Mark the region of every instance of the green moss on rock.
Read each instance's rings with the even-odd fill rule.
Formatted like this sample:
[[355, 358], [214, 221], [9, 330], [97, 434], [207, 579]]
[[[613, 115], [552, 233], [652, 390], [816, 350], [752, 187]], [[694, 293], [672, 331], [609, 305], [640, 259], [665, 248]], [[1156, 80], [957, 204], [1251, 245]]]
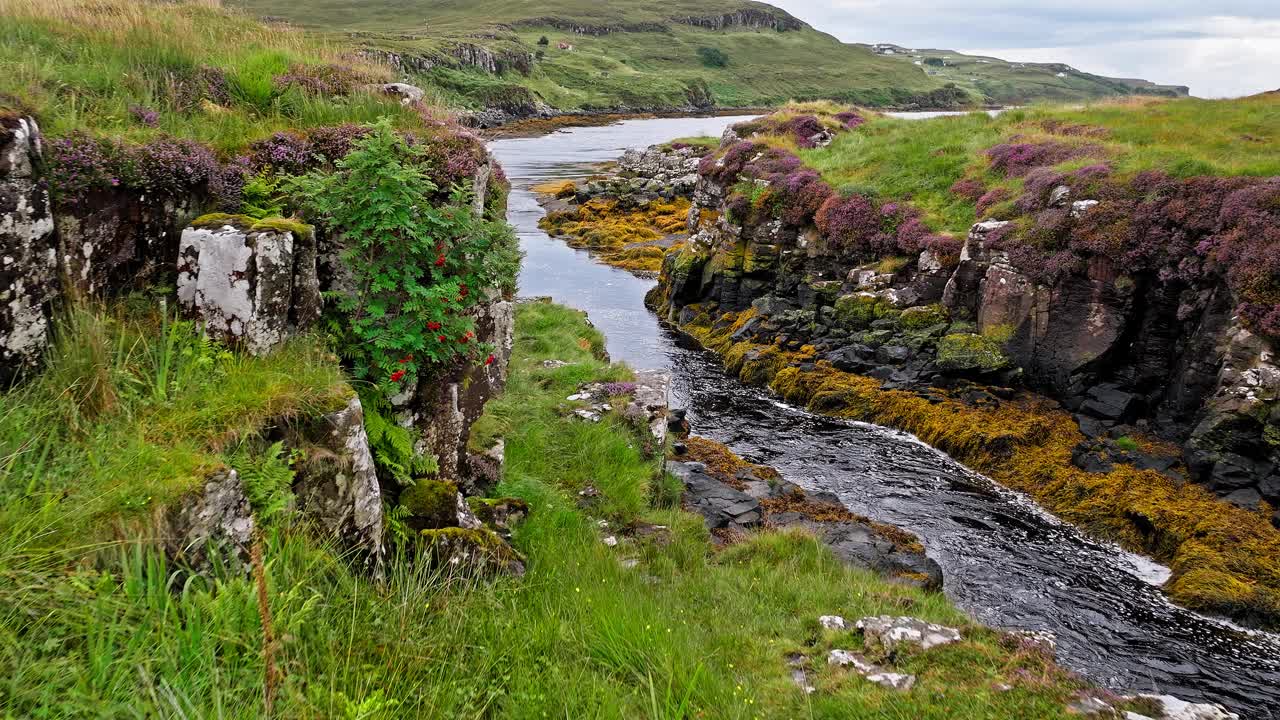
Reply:
[[906, 308], [898, 318], [899, 325], [904, 331], [920, 331], [940, 324], [947, 323], [949, 319], [949, 313], [946, 308], [939, 304], [919, 306]]
[[401, 494], [400, 503], [408, 511], [418, 527], [443, 528], [457, 524], [457, 485], [450, 481], [430, 479], [420, 479]]
[[877, 319], [896, 316], [899, 312], [885, 299], [874, 295], [866, 294], [853, 294], [841, 296], [836, 300], [834, 306], [836, 319], [842, 324], [848, 327], [858, 329], [864, 329]]
[[973, 370], [989, 372], [1001, 369], [1009, 365], [1009, 360], [1001, 348], [999, 343], [992, 339], [978, 334], [955, 333], [944, 336], [938, 343], [937, 363], [939, 367], [948, 370]]
[[259, 231], [272, 231], [282, 233], [292, 233], [298, 237], [309, 238], [314, 235], [314, 227], [296, 220], [278, 217], [260, 219], [256, 219], [246, 215], [222, 213], [211, 213], [199, 217], [191, 222], [191, 226], [200, 229], [217, 229], [228, 225], [246, 232]]
[[475, 529], [449, 527], [437, 529], [422, 530], [419, 535], [422, 549], [437, 563], [454, 568], [465, 573], [492, 574], [524, 574], [524, 559], [512, 547], [495, 532], [487, 528]]

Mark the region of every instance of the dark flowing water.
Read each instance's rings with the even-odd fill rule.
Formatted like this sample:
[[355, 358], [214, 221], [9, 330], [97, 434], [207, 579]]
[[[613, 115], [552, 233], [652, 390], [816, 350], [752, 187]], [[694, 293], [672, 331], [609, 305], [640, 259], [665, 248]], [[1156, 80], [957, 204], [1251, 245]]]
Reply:
[[725, 376], [716, 358], [662, 327], [641, 301], [653, 283], [593, 261], [587, 254], [548, 237], [536, 227], [542, 213], [528, 187], [550, 179], [583, 176], [596, 163], [616, 158], [626, 149], [697, 134], [719, 135], [724, 127], [743, 118], [680, 118], [627, 121], [605, 127], [578, 128], [540, 137], [496, 141], [490, 146], [513, 182], [509, 219], [518, 230], [527, 258], [519, 281], [522, 296], [552, 296], [559, 302], [583, 309], [607, 336], [610, 354], [639, 368], [670, 368], [676, 405], [688, 408], [695, 432], [723, 442], [748, 459], [774, 466], [789, 480], [809, 488], [835, 491], [853, 511], [905, 527], [922, 536], [930, 556], [944, 568], [946, 594], [983, 623], [1009, 629], [1046, 630], [1057, 635], [1059, 661], [1098, 682], [1118, 690], [1167, 693], [1192, 701], [1218, 701], [1250, 720], [1280, 719], [1280, 636], [1245, 630], [1171, 605], [1157, 589], [1168, 570], [1108, 544], [1095, 542], [1045, 512], [1022, 495], [1004, 489], [905, 434], [877, 426], [836, 421], [793, 408]]

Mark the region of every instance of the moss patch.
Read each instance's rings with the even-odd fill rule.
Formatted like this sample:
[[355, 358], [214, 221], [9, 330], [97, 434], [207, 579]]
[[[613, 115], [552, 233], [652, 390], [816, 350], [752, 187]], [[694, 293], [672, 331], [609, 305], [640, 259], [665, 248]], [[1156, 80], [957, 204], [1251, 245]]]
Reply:
[[419, 479], [401, 494], [400, 503], [411, 515], [417, 527], [434, 528], [443, 528], [457, 524], [457, 499], [458, 489], [456, 484], [450, 481], [431, 479]]
[[937, 363], [940, 368], [948, 370], [960, 370], [988, 372], [998, 370], [1009, 365], [1009, 360], [996, 340], [981, 335], [968, 333], [954, 333], [944, 336], [938, 343]]
[[564, 238], [570, 246], [591, 250], [602, 262], [636, 272], [656, 273], [660, 270], [667, 247], [663, 240], [685, 232], [690, 202], [682, 198], [669, 201], [655, 201], [638, 208], [623, 207], [617, 200], [597, 198], [569, 209], [550, 213], [539, 222], [539, 226], [552, 235]]

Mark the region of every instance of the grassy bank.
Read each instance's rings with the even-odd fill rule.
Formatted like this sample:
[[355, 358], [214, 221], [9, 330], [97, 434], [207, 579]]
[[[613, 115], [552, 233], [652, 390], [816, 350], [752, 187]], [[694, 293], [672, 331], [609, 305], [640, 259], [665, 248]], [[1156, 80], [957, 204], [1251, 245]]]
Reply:
[[1227, 615], [1270, 627], [1280, 626], [1280, 533], [1270, 524], [1270, 509], [1247, 510], [1221, 500], [1200, 485], [1179, 481], [1157, 472], [1120, 464], [1108, 473], [1089, 473], [1072, 465], [1072, 448], [1084, 438], [1071, 414], [1049, 399], [1031, 395], [1003, 401], [995, 408], [971, 406], [938, 390], [932, 401], [914, 392], [881, 390], [881, 381], [837, 370], [825, 361], [814, 362], [812, 347], [791, 353], [779, 347], [732, 341], [731, 336], [753, 315], [749, 312], [712, 319], [707, 313], [700, 314], [682, 328], [724, 358], [727, 370], [749, 384], [769, 387], [789, 402], [826, 414], [876, 423], [905, 430], [1008, 487], [1023, 491], [1065, 520], [1169, 565], [1174, 573], [1164, 587], [1172, 599], [1188, 607]]
[[[1106, 164], [1117, 181], [1148, 170], [1161, 170], [1175, 177], [1243, 175], [1261, 177], [1280, 175], [1280, 141], [1274, 129], [1280, 121], [1280, 95], [1270, 94], [1237, 100], [1151, 99], [1104, 102], [1073, 109], [1048, 107], [1011, 110], [993, 118], [983, 112], [921, 121], [875, 116], [854, 131], [839, 135], [829, 147], [798, 151], [806, 165], [816, 168], [835, 189], [898, 200], [908, 200], [921, 209], [933, 230], [965, 233], [978, 216], [978, 196], [1001, 187], [1006, 200], [1020, 196], [1024, 178], [1010, 177], [992, 168], [985, 151], [1002, 143], [1039, 144], [1050, 143], [1078, 150], [1078, 154], [1059, 163], [1060, 170], [1071, 171], [1090, 165]], [[967, 196], [951, 188], [967, 178], [983, 189]], [[786, 144], [785, 138], [769, 142]]]
[[[584, 381], [625, 379], [629, 370], [598, 360], [604, 340], [574, 311], [551, 305], [528, 305], [518, 311], [517, 343], [508, 394], [491, 403], [476, 439], [505, 434], [507, 465], [501, 492], [525, 498], [533, 512], [514, 538], [529, 563], [526, 577], [483, 584], [439, 574], [412, 562], [391, 562], [386, 584], [373, 584], [312, 539], [303, 527], [275, 523], [265, 536], [266, 579], [280, 672], [274, 713], [289, 717], [749, 717], [1063, 718], [1063, 703], [1080, 684], [1039, 654], [970, 623], [939, 595], [922, 594], [846, 568], [806, 535], [763, 533], [724, 551], [713, 551], [699, 519], [675, 509], [672, 488], [642, 451], [638, 431], [614, 414], [595, 425], [565, 416], [566, 398]], [[126, 541], [97, 548], [97, 563], [68, 563], [69, 547], [55, 554], [21, 525], [6, 523], [0, 559], [0, 705], [15, 717], [256, 716], [263, 712], [262, 632], [254, 587], [242, 577], [181, 579], [147, 546]], [[825, 651], [835, 646], [857, 649], [858, 639], [818, 627], [817, 616], [832, 613], [854, 618], [871, 614], [907, 614], [963, 627], [965, 642], [902, 658], [899, 667], [920, 677], [914, 689], [902, 694], [825, 666]], [[18, 479], [38, 460], [31, 454], [11, 453], [2, 482], [11, 500], [29, 493]], [[811, 656], [815, 693], [807, 696], [790, 681], [786, 658], [791, 652]], [[585, 510], [579, 492], [590, 484], [600, 496]], [[644, 535], [625, 530], [647, 523], [669, 528]], [[601, 542], [607, 534], [621, 538], [616, 548]]]
[[125, 0], [0, 0], [0, 110], [34, 114], [51, 137], [81, 130], [140, 143], [163, 135], [194, 139], [228, 152], [279, 130], [368, 122], [389, 114], [404, 128], [422, 125], [420, 114], [391, 98], [363, 91], [364, 84], [392, 80], [390, 69], [355, 59], [347, 47], [280, 26], [264, 24], [246, 13], [222, 8], [218, 2], [191, 0], [180, 2], [132, 2]]

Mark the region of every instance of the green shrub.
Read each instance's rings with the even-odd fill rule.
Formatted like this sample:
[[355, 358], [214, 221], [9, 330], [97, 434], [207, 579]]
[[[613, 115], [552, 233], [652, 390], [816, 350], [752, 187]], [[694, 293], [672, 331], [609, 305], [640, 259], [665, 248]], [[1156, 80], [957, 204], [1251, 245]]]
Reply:
[[469, 188], [454, 187], [442, 206], [438, 188], [429, 177], [423, 148], [409, 145], [386, 119], [375, 124], [331, 173], [314, 172], [291, 182], [293, 193], [312, 214], [344, 237], [342, 258], [351, 277], [351, 287], [335, 293], [337, 316], [331, 317], [329, 327], [357, 377], [396, 392], [403, 383], [413, 383], [421, 368], [457, 361], [482, 360], [491, 349], [475, 341], [474, 322], [469, 313], [485, 289], [509, 286], [520, 261], [512, 231], [505, 223], [485, 221], [472, 210]]
[[717, 48], [706, 46], [697, 48], [697, 54], [702, 64], [707, 67], [716, 68], [721, 68], [727, 66], [729, 62], [728, 56], [721, 50]]

